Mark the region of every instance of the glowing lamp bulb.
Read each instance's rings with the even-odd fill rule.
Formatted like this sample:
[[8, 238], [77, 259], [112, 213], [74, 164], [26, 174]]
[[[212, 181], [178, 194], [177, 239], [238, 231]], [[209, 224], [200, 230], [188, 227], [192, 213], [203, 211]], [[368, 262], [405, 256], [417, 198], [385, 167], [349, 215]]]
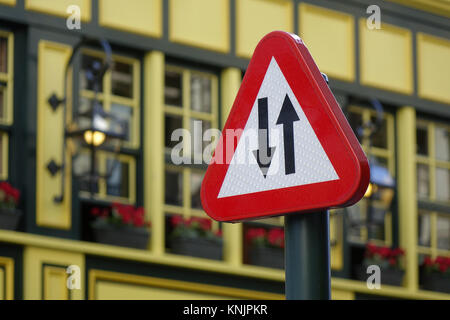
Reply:
[[106, 137], [104, 133], [99, 131], [95, 131], [93, 132], [89, 130], [84, 133], [84, 140], [85, 140], [87, 144], [91, 145], [92, 144], [96, 147], [100, 146], [104, 142]]

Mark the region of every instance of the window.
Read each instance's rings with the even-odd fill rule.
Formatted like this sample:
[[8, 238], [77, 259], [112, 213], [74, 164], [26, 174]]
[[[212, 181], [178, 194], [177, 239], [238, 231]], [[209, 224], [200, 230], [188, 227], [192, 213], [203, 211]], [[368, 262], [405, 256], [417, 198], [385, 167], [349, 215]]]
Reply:
[[420, 210], [418, 218], [418, 239], [419, 253], [430, 255], [434, 257], [440, 255], [450, 255], [450, 214], [446, 213], [441, 213], [433, 211], [424, 210]]
[[442, 124], [427, 121], [417, 120], [416, 138], [417, 143], [416, 150], [417, 174], [417, 192], [419, 200], [437, 201], [446, 204], [450, 204], [450, 127]]
[[[138, 60], [126, 57], [114, 55], [112, 68], [107, 71], [99, 88], [94, 88], [94, 84], [86, 76], [86, 72], [94, 62], [102, 62], [103, 54], [93, 50], [84, 50], [81, 57], [81, 68], [79, 78], [80, 97], [78, 107], [80, 111], [89, 109], [92, 101], [95, 97], [97, 92], [97, 99], [105, 111], [113, 115], [125, 124], [126, 138], [121, 148], [119, 156], [113, 154], [110, 150], [112, 146], [102, 145], [97, 153], [95, 169], [101, 176], [107, 173], [107, 177], [100, 178], [94, 183], [80, 179], [80, 192], [82, 196], [94, 191], [95, 196], [101, 199], [133, 203], [136, 201], [136, 160], [140, 151], [140, 65]], [[81, 153], [74, 162], [74, 172], [84, 172], [86, 168], [90, 168], [90, 158], [87, 153]]]
[[[376, 119], [376, 111], [356, 106], [351, 106], [348, 110], [348, 119], [351, 126], [358, 138], [370, 162], [371, 161], [377, 161], [378, 165], [386, 167], [394, 178], [395, 176], [394, 118], [392, 114], [384, 112], [382, 121], [380, 126], [370, 140], [367, 134], [361, 138], [357, 131], [364, 124], [370, 122], [375, 123]], [[372, 206], [372, 220], [369, 227], [367, 221], [370, 203], [368, 199], [364, 198], [353, 206], [348, 208], [347, 207], [349, 227], [348, 239], [352, 242], [359, 243], [365, 243], [370, 240], [381, 245], [391, 246], [392, 242], [392, 213], [384, 211], [377, 201], [373, 201]]]
[[[418, 200], [424, 204], [431, 202], [437, 202], [443, 205], [443, 209], [449, 204], [448, 210], [439, 211], [429, 210], [420, 210], [418, 218], [418, 239], [419, 253], [435, 257], [439, 255], [450, 255], [450, 126], [436, 122], [427, 121], [419, 119], [417, 122], [416, 135], [416, 154], [417, 190]], [[419, 205], [419, 207], [425, 207], [426, 205]]]
[[12, 33], [4, 32], [0, 30], [0, 180], [8, 180], [8, 171], [9, 129], [13, 122], [13, 37]]
[[[200, 197], [201, 184], [207, 165], [201, 159], [206, 146], [211, 142], [203, 142], [203, 135], [209, 128], [218, 128], [218, 80], [216, 74], [167, 65], [165, 72], [165, 81], [164, 96], [165, 100], [164, 113], [164, 121], [165, 133], [164, 142], [166, 159], [165, 176], [165, 211], [167, 215], [181, 215], [185, 217], [207, 217], [202, 208]], [[172, 152], [181, 158], [186, 160], [183, 164], [179, 165], [174, 164], [171, 159]], [[219, 230], [219, 223], [213, 221], [212, 226], [213, 230]], [[187, 129], [178, 136], [173, 132], [178, 129]], [[179, 153], [174, 151], [176, 147], [182, 148]]]

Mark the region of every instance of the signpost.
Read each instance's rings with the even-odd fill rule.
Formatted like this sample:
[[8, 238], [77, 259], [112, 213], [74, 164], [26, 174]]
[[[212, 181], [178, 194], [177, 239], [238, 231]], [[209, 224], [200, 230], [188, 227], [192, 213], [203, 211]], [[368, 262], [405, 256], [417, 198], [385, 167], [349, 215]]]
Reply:
[[360, 145], [323, 77], [302, 40], [297, 36], [286, 32], [274, 31], [263, 38], [256, 48], [202, 184], [201, 197], [203, 206], [208, 215], [217, 221], [235, 222], [274, 216], [285, 215], [286, 243], [286, 295], [288, 299], [330, 299], [329, 224], [328, 208], [348, 206], [360, 200], [367, 188], [370, 174], [368, 162]]

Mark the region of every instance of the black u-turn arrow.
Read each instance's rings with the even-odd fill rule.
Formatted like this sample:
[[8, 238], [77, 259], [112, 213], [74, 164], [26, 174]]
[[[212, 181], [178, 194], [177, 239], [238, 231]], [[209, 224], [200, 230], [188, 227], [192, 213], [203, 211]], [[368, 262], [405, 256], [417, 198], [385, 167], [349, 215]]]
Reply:
[[295, 153], [294, 146], [293, 123], [296, 121], [300, 120], [296, 112], [292, 103], [287, 94], [286, 94], [279, 116], [276, 123], [277, 125], [282, 124], [283, 126], [284, 149], [285, 167], [285, 175], [295, 173]]
[[258, 99], [258, 149], [253, 151], [253, 153], [256, 159], [264, 178], [266, 178], [275, 150], [275, 147], [269, 147], [269, 141], [268, 118], [268, 97]]

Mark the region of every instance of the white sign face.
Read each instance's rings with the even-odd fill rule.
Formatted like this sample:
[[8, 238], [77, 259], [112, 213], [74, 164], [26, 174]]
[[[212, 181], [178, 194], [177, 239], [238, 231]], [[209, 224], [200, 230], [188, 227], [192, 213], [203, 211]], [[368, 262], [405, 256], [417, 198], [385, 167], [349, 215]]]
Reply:
[[328, 181], [338, 180], [339, 177], [322, 146], [278, 65], [274, 57], [272, 57], [256, 99], [228, 169], [219, 193], [218, 198], [228, 197]]

